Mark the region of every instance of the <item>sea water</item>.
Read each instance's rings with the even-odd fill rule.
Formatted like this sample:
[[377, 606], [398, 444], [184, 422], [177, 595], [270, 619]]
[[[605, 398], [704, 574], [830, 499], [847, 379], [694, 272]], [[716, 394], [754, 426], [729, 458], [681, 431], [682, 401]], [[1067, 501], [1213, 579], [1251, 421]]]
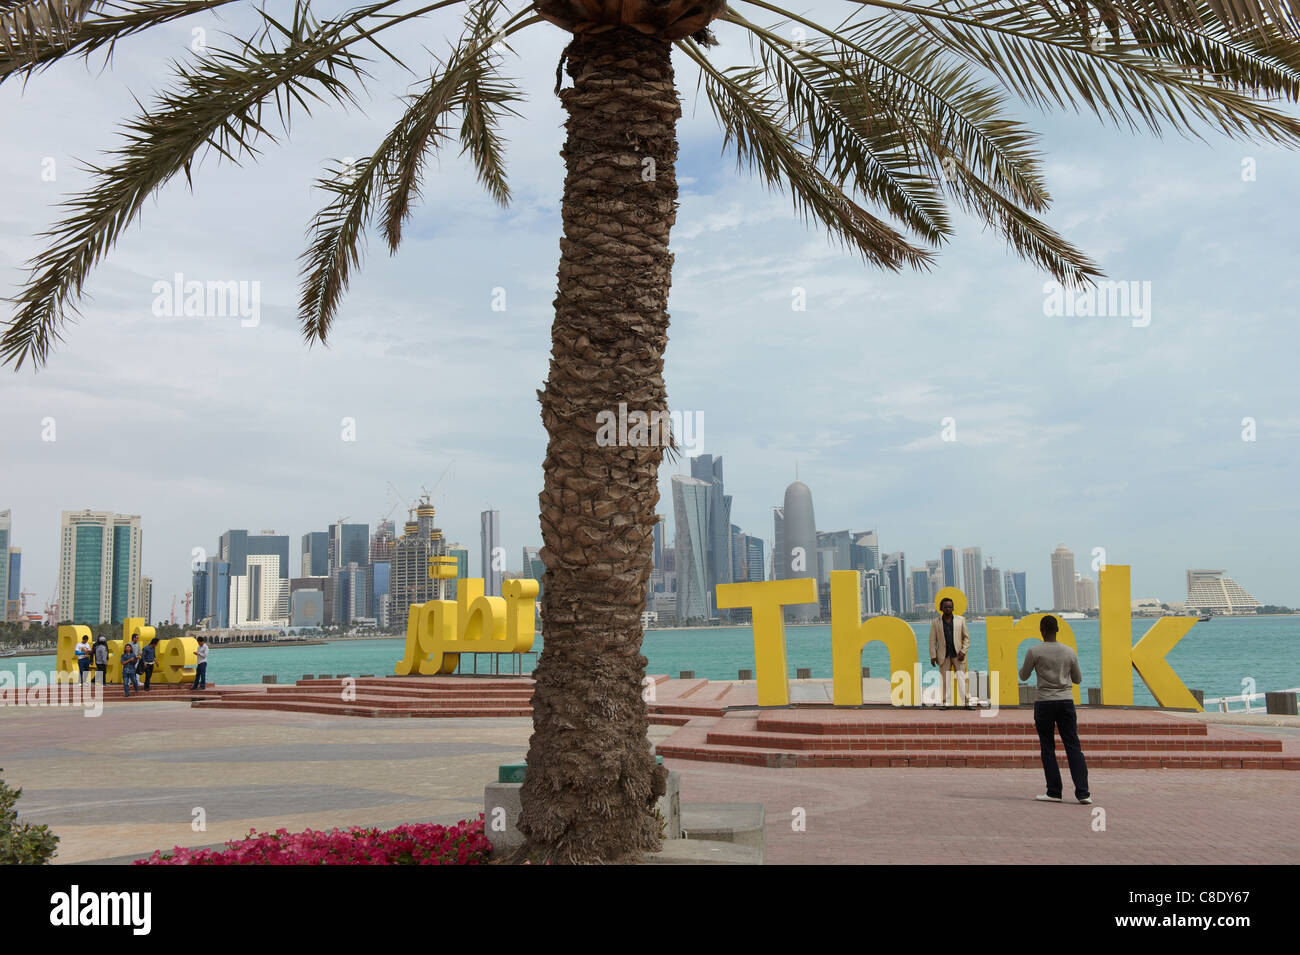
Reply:
[[[1207, 698], [1300, 687], [1300, 615], [1289, 616], [1221, 618], [1195, 625], [1166, 658], [1188, 688], [1202, 690]], [[362, 640], [335, 640], [321, 645], [237, 648], [212, 647], [209, 654], [208, 682], [217, 685], [261, 683], [263, 675], [275, 675], [280, 684], [291, 684], [305, 675], [390, 675], [403, 654], [403, 638]], [[755, 668], [752, 630], [747, 627], [648, 630], [641, 649], [647, 660], [647, 672], [675, 676], [682, 670], [694, 671], [696, 677], [717, 680], [735, 680], [739, 671]], [[786, 626], [786, 657], [791, 679], [801, 667], [810, 669], [813, 678], [831, 678], [830, 625]], [[1100, 658], [1097, 620], [1071, 620], [1083, 674], [1083, 687], [1098, 687]], [[972, 641], [968, 667], [977, 671], [987, 669], [987, 648], [983, 620], [970, 623]], [[53, 669], [56, 658], [52, 655], [0, 659], [0, 670], [17, 671], [18, 661], [25, 664], [27, 672]], [[870, 667], [873, 676], [887, 676], [888, 660], [884, 645], [872, 642], [863, 650], [862, 665]], [[911, 624], [917, 635], [918, 658], [928, 670], [928, 622]], [[1153, 706], [1155, 701], [1134, 672], [1134, 703]], [[1155, 623], [1152, 619], [1134, 618], [1133, 633], [1135, 643]], [[461, 655], [463, 672], [472, 672], [472, 657]], [[479, 672], [491, 671], [491, 657], [479, 660]], [[1022, 662], [1029, 644], [1021, 644], [1017, 660]], [[527, 656], [526, 671], [537, 657]], [[533, 649], [543, 646], [539, 635]]]

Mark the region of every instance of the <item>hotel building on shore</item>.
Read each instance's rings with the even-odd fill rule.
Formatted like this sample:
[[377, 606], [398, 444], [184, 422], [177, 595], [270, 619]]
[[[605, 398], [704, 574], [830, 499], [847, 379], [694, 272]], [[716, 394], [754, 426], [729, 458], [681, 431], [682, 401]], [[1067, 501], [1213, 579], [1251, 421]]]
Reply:
[[1224, 570], [1190, 569], [1186, 571], [1187, 591], [1186, 609], [1222, 615], [1254, 614], [1261, 604], [1234, 580], [1225, 576]]

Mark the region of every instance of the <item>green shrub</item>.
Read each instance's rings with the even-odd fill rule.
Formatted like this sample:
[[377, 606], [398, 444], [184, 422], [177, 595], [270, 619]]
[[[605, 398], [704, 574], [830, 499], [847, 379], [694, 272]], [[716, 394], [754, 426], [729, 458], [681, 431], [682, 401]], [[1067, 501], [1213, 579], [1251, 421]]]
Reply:
[[13, 789], [0, 778], [0, 865], [26, 864], [31, 865], [46, 864], [56, 851], [58, 837], [49, 831], [46, 825], [18, 824], [15, 805], [22, 791]]

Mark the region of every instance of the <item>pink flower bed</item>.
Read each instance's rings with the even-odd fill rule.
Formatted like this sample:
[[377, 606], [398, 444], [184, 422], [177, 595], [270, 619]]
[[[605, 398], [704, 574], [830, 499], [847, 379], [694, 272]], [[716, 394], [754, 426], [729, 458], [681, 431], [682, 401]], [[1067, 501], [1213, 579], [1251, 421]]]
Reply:
[[193, 850], [177, 847], [165, 854], [160, 850], [148, 859], [135, 861], [138, 865], [482, 865], [491, 851], [491, 844], [484, 834], [484, 822], [481, 814], [476, 820], [463, 820], [452, 827], [430, 824], [405, 825], [388, 830], [358, 828], [290, 833], [284, 828], [270, 834], [252, 831], [242, 840], [229, 841], [225, 850]]

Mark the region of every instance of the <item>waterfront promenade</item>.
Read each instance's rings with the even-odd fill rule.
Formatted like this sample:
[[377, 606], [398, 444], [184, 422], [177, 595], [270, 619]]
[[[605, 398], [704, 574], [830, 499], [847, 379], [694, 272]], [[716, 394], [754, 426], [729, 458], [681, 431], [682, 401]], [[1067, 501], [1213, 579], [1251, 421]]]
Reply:
[[[56, 864], [126, 859], [176, 845], [211, 845], [258, 830], [394, 825], [411, 821], [450, 822], [480, 813], [483, 789], [501, 763], [522, 761], [531, 731], [530, 718], [374, 719], [288, 712], [190, 707], [187, 702], [134, 701], [108, 704], [97, 719], [68, 708], [8, 707], [1, 712], [0, 761], [6, 781], [25, 790], [17, 808], [25, 821], [47, 823], [62, 838]], [[771, 768], [671, 759], [666, 764], [681, 774], [684, 802], [761, 801], [766, 806], [768, 863], [1232, 863], [1300, 863], [1300, 838], [1294, 834], [1294, 807], [1300, 803], [1300, 772], [1260, 770], [1100, 769], [1091, 772], [1095, 806], [1040, 804], [1032, 799], [1043, 785], [1040, 769], [880, 768]], [[1281, 741], [1286, 754], [1300, 754], [1300, 718], [1236, 718], [1224, 732]], [[658, 744], [679, 730], [675, 726], [651, 726], [650, 738]], [[1221, 716], [1178, 715], [1172, 719], [1224, 724]], [[196, 810], [201, 810], [207, 830], [193, 831]]]

